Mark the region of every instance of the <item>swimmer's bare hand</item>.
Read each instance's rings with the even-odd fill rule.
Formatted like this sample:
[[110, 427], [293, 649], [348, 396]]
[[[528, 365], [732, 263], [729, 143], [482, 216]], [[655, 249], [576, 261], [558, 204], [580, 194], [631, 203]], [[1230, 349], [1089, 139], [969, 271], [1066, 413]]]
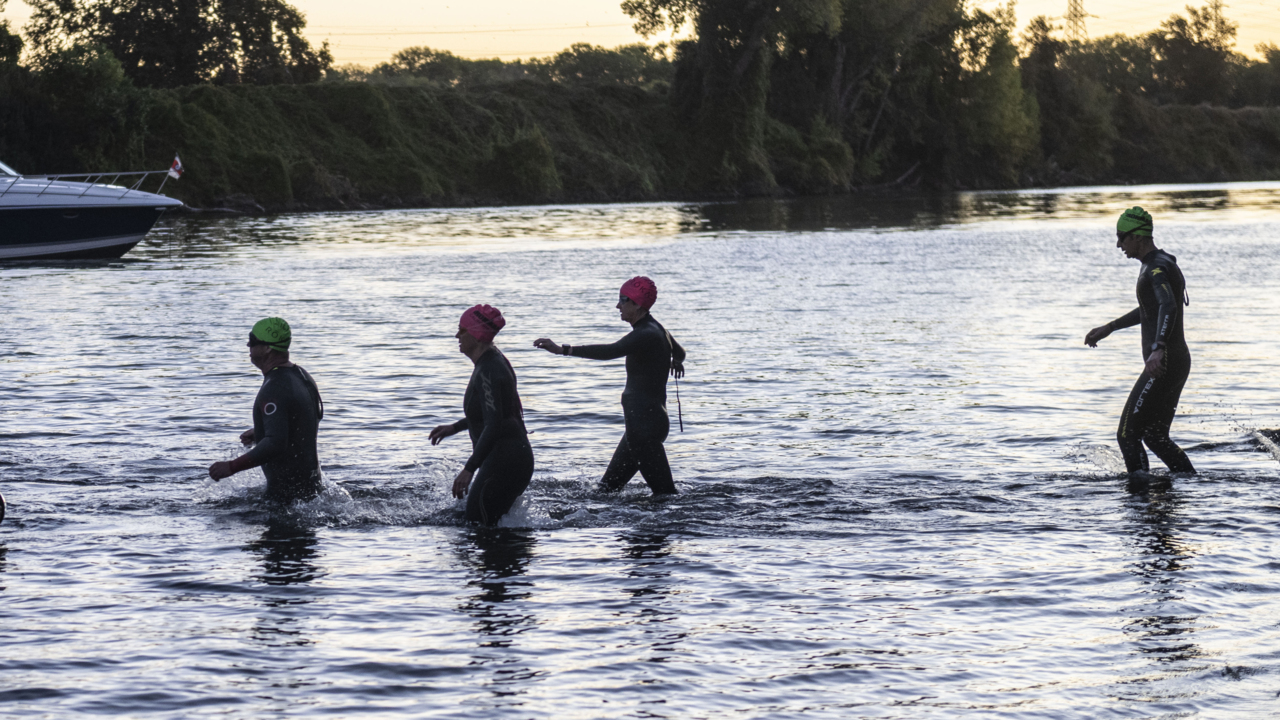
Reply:
[[457, 433], [458, 432], [453, 424], [446, 424], [437, 426], [431, 430], [429, 438], [432, 445], [438, 445], [444, 439]]
[[214, 463], [209, 466], [208, 471], [209, 477], [215, 481], [219, 481], [233, 474], [230, 461], [220, 461]]
[[1145, 372], [1155, 378], [1159, 378], [1165, 373], [1164, 360], [1164, 348], [1159, 348], [1151, 353], [1146, 362], [1145, 367]]
[[239, 436], [240, 441], [245, 445], [249, 445], [255, 442], [255, 432], [253, 428], [247, 430]]
[[1096, 347], [1097, 343], [1109, 336], [1111, 332], [1109, 325], [1103, 325], [1095, 328], [1089, 331], [1086, 336], [1084, 342], [1088, 347]]
[[544, 349], [553, 354], [562, 354], [562, 348], [557, 344], [548, 338], [539, 338], [534, 341], [533, 346], [536, 348]]
[[453, 484], [452, 491], [453, 498], [461, 499], [465, 497], [473, 476], [473, 472], [465, 469], [457, 475]]
[[685, 374], [685, 371], [682, 363], [673, 363], [670, 372], [671, 376], [677, 379], [683, 378]]

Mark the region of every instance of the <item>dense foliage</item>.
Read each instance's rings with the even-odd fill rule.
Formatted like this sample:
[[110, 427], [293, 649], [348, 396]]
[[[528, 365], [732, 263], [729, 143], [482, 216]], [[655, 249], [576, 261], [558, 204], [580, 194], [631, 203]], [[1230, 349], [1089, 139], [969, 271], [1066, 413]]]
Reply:
[[27, 31], [37, 59], [41, 61], [80, 46], [99, 45], [121, 62], [125, 74], [137, 84], [149, 87], [175, 87], [213, 81], [222, 84], [248, 82], [260, 84], [318, 81], [333, 61], [326, 45], [315, 51], [301, 33], [306, 24], [300, 12], [282, 0], [28, 0], [33, 12]]
[[[1219, 1], [1175, 15], [1148, 33], [1068, 43], [1051, 20], [1040, 17], [1015, 39], [1012, 6], [987, 12], [960, 0], [632, 0], [622, 3], [642, 32], [687, 27], [692, 37], [672, 47], [637, 45], [608, 49], [579, 43], [552, 57], [512, 61], [467, 59], [426, 47], [407, 48], [376, 68], [328, 68], [327, 52], [300, 45], [301, 16], [279, 0], [37, 0], [24, 66], [22, 39], [0, 24], [0, 159], [25, 170], [51, 172], [163, 166], [179, 150], [190, 173], [171, 187], [183, 199], [206, 206], [244, 195], [273, 208], [514, 201], [639, 199], [721, 194], [842, 192], [870, 186], [1001, 187], [1064, 183], [1259, 179], [1280, 177], [1280, 48], [1268, 43], [1254, 60], [1234, 50], [1235, 31]], [[199, 53], [146, 29], [189, 10], [204, 18], [182, 26], [201, 37]]]
[[479, 87], [521, 80], [532, 80], [576, 84], [613, 84], [651, 88], [671, 80], [672, 68], [664, 45], [633, 44], [611, 49], [578, 43], [552, 57], [506, 62], [499, 59], [468, 59], [426, 47], [412, 47], [395, 53], [389, 62], [380, 64], [370, 70], [357, 66], [341, 67], [330, 73], [331, 79], [393, 84], [419, 84], [424, 82], [445, 86]]

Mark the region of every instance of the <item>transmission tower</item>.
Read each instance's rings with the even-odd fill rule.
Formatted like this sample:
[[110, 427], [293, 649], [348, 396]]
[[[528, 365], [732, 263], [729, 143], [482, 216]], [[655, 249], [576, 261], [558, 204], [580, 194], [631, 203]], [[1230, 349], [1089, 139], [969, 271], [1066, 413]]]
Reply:
[[1065, 17], [1067, 39], [1073, 42], [1083, 42], [1087, 40], [1087, 34], [1084, 20], [1089, 16], [1085, 13], [1083, 6], [1083, 0], [1068, 0], [1068, 9]]

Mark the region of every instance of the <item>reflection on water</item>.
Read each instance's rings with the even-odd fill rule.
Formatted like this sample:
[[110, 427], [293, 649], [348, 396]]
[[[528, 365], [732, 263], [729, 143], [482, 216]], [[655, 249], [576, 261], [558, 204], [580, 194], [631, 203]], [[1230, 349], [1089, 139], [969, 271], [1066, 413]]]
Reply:
[[[0, 267], [4, 452], [23, 460], [2, 467], [4, 489], [23, 510], [0, 527], [0, 638], [20, 651], [0, 655], [0, 701], [6, 717], [115, 715], [552, 717], [935, 718], [1265, 717], [1275, 703], [1280, 607], [1275, 558], [1278, 466], [1249, 428], [1275, 427], [1280, 391], [1268, 373], [1280, 351], [1278, 184], [912, 196], [858, 196], [732, 203], [398, 211], [224, 219], [172, 218], [130, 260], [102, 264]], [[1196, 363], [1174, 427], [1202, 475], [1123, 490], [1114, 449], [1115, 418], [1142, 363], [1136, 330], [1093, 351], [1080, 342], [1086, 329], [1132, 308], [1135, 267], [1114, 249], [1114, 215], [1134, 203], [1156, 209], [1163, 246], [1178, 255], [1193, 286], [1187, 333]], [[643, 272], [662, 286], [659, 316], [690, 351], [690, 373], [680, 386], [686, 427], [667, 442], [682, 494], [654, 503], [642, 485], [607, 498], [592, 490], [619, 434], [620, 363], [568, 362], [531, 348], [533, 338], [561, 332], [584, 343], [617, 340], [617, 284]], [[430, 446], [428, 428], [455, 420], [470, 368], [457, 357], [456, 313], [479, 301], [500, 305], [509, 321], [500, 341], [517, 370], [539, 467], [512, 529], [459, 529], [448, 485], [472, 449], [465, 443]], [[262, 522], [260, 471], [212, 484], [203, 469], [234, 454], [260, 377], [243, 359], [244, 328], [270, 314], [290, 319], [299, 361], [315, 375], [330, 402], [320, 441], [327, 476], [345, 489]]]
[[243, 253], [246, 234], [259, 249], [303, 243], [312, 246], [348, 247], [366, 245], [477, 251], [545, 247], [568, 248], [577, 243], [616, 240], [664, 241], [680, 235], [755, 232], [806, 232], [865, 229], [921, 229], [997, 221], [1047, 221], [1110, 220], [1120, 209], [1140, 204], [1166, 222], [1174, 212], [1182, 219], [1200, 216], [1218, 221], [1260, 218], [1280, 207], [1280, 182], [1199, 185], [1067, 188], [949, 193], [878, 192], [786, 199], [759, 198], [733, 202], [436, 209], [332, 213], [213, 219], [189, 216], [165, 217], [144, 243], [125, 259], [173, 259], [218, 255], [234, 249]]
[[[318, 540], [313, 529], [292, 522], [273, 518], [259, 539], [248, 544], [245, 549], [260, 556], [261, 570], [252, 578], [269, 586], [286, 590], [291, 586], [303, 586], [324, 575], [315, 564]], [[312, 644], [313, 640], [305, 636], [302, 620], [310, 617], [305, 608], [315, 600], [308, 594], [277, 591], [265, 594], [262, 601], [266, 611], [259, 617], [252, 634], [255, 640], [265, 645], [278, 646], [303, 646]]]
[[641, 640], [651, 654], [644, 661], [658, 663], [670, 660], [687, 633], [682, 630], [673, 630], [665, 625], [677, 619], [671, 577], [671, 550], [669, 533], [623, 533], [620, 538], [624, 544], [624, 559], [630, 563], [626, 576], [632, 580], [626, 587], [632, 606], [626, 614], [635, 616], [629, 624], [644, 626], [641, 631]]
[[476, 574], [468, 582], [469, 587], [477, 588], [478, 592], [462, 606], [463, 610], [478, 620], [477, 630], [483, 636], [481, 646], [497, 648], [508, 646], [513, 638], [529, 627], [535, 620], [516, 602], [530, 597], [530, 583], [522, 578], [536, 546], [536, 540], [531, 531], [523, 529], [489, 528], [470, 530], [457, 549], [463, 561]]
[[629, 591], [633, 600], [652, 597], [661, 598], [667, 595], [670, 573], [664, 561], [670, 554], [669, 535], [665, 533], [623, 533], [620, 538], [624, 544], [624, 556], [633, 562], [627, 573], [627, 577], [642, 580], [643, 584], [638, 587], [631, 587]]
[[471, 665], [492, 669], [492, 676], [488, 681], [493, 699], [493, 707], [505, 707], [522, 704], [516, 699], [531, 691], [528, 682], [541, 676], [517, 643], [520, 635], [534, 628], [537, 622], [528, 602], [533, 585], [524, 576], [536, 548], [536, 537], [531, 530], [500, 528], [473, 528], [458, 537], [457, 552], [464, 566], [470, 569], [472, 576], [466, 584], [477, 591], [460, 605], [459, 610], [475, 619], [475, 630], [479, 635], [476, 652], [472, 656]]
[[[1133, 496], [1127, 515], [1132, 530], [1132, 544], [1137, 555], [1128, 570], [1139, 578], [1140, 592], [1147, 597], [1131, 610], [1131, 620], [1124, 628], [1141, 654], [1159, 665], [1177, 664], [1202, 658], [1205, 654], [1194, 640], [1201, 629], [1201, 614], [1187, 604], [1185, 575], [1194, 568], [1191, 561], [1199, 554], [1195, 545], [1185, 539], [1186, 530], [1181, 527], [1186, 521], [1182, 494], [1172, 485], [1149, 489], [1149, 494]], [[1191, 669], [1183, 665], [1183, 673]]]

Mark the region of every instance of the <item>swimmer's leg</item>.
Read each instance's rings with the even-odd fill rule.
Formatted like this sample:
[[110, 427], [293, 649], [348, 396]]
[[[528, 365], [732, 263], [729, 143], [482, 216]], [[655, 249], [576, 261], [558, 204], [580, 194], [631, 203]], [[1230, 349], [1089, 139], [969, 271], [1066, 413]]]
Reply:
[[465, 520], [471, 523], [478, 523], [488, 526], [496, 525], [528, 487], [533, 471], [534, 465], [532, 452], [527, 440], [521, 443], [502, 443], [497, 446], [477, 471], [475, 478], [466, 499]]
[[631, 443], [633, 454], [636, 458], [643, 478], [655, 495], [677, 493], [669, 463], [662, 441], [657, 439], [649, 439], [644, 441]]
[[620, 491], [632, 478], [639, 469], [640, 465], [632, 452], [628, 438], [628, 434], [624, 433], [602, 478], [600, 484], [601, 489], [608, 492]]
[[1144, 439], [1145, 444], [1166, 464], [1171, 472], [1188, 473], [1194, 474], [1196, 471], [1185, 452], [1170, 438], [1166, 427], [1162, 436], [1153, 437], [1149, 434]]
[[1196, 470], [1181, 447], [1169, 437], [1169, 428], [1174, 422], [1174, 416], [1178, 411], [1178, 404], [1191, 369], [1189, 357], [1174, 356], [1170, 359], [1165, 375], [1156, 381], [1156, 387], [1151, 390], [1151, 418], [1142, 439], [1156, 456], [1175, 473], [1192, 473]]
[[1147, 397], [1155, 380], [1144, 372], [1133, 387], [1124, 407], [1117, 431], [1117, 441], [1125, 461], [1127, 471], [1131, 473], [1137, 471], [1149, 471], [1149, 460], [1142, 439], [1147, 429], [1147, 416], [1151, 413], [1143, 414], [1143, 410], [1147, 403]]
[[1186, 454], [1169, 436], [1170, 427], [1174, 418], [1185, 378], [1185, 374], [1180, 378], [1176, 376], [1161, 378], [1157, 383], [1151, 394], [1151, 421], [1143, 435], [1143, 440], [1148, 448], [1157, 455], [1172, 472], [1187, 473], [1196, 473], [1195, 469]]

